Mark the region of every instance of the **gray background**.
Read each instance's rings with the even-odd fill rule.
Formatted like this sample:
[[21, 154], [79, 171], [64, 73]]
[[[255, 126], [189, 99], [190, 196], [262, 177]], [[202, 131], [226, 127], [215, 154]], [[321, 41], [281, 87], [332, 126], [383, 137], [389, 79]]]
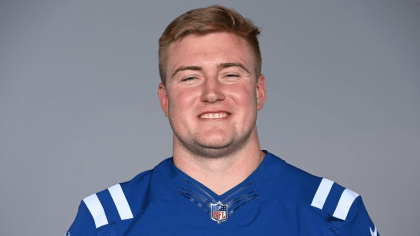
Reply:
[[0, 235], [63, 235], [74, 219], [80, 201], [85, 197], [120, 182], [128, 181], [140, 172], [150, 169], [172, 154], [172, 130], [159, 105], [157, 90], [160, 79], [158, 74], [157, 41], [167, 24], [179, 15], [191, 9], [218, 3], [234, 8], [263, 28], [260, 40], [263, 59], [263, 72], [267, 80], [268, 99], [264, 108], [258, 115], [258, 128], [262, 148], [313, 174], [331, 179], [361, 194], [372, 218], [382, 235], [420, 235], [420, 173], [420, 67], [420, 0], [326, 1], [166, 1], [0, 1]]

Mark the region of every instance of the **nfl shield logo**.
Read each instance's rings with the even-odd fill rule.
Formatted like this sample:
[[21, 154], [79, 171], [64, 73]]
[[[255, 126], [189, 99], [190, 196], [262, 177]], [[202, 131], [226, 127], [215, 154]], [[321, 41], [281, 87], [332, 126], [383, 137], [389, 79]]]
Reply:
[[226, 221], [228, 217], [228, 209], [227, 205], [223, 205], [220, 201], [216, 204], [211, 204], [211, 219], [219, 223]]

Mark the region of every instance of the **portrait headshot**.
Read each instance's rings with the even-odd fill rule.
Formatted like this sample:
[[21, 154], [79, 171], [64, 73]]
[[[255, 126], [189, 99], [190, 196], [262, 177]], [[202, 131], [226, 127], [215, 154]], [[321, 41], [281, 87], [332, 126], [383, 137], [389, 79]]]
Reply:
[[127, 236], [132, 235], [243, 235], [350, 236], [417, 235], [420, 231], [420, 187], [420, 86], [420, 2], [415, 0], [387, 0], [334, 2], [330, 1], [177, 1], [0, 1], [0, 111], [1, 235]]

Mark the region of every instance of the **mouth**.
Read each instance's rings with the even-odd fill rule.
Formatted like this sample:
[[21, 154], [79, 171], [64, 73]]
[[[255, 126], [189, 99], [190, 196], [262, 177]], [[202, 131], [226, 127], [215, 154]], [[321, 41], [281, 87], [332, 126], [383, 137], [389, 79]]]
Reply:
[[228, 116], [232, 113], [224, 112], [210, 112], [208, 113], [207, 113], [199, 115], [199, 118], [206, 119], [220, 119]]

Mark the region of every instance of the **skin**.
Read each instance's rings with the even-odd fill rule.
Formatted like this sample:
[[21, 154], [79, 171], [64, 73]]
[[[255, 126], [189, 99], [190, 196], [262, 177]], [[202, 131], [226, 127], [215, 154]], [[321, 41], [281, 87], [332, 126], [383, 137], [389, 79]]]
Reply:
[[[189, 35], [171, 44], [168, 53], [166, 86], [160, 83], [158, 93], [161, 106], [169, 120], [174, 133], [173, 140], [173, 157], [174, 163], [178, 168], [210, 189], [217, 194], [221, 195], [243, 181], [259, 166], [265, 155], [260, 148], [256, 125], [257, 111], [262, 109], [266, 99], [266, 92], [265, 77], [261, 74], [256, 79], [255, 70], [255, 65], [251, 51], [246, 41], [232, 33], [219, 32], [205, 35]], [[215, 118], [217, 113], [219, 118], [209, 119], [211, 113]]]

